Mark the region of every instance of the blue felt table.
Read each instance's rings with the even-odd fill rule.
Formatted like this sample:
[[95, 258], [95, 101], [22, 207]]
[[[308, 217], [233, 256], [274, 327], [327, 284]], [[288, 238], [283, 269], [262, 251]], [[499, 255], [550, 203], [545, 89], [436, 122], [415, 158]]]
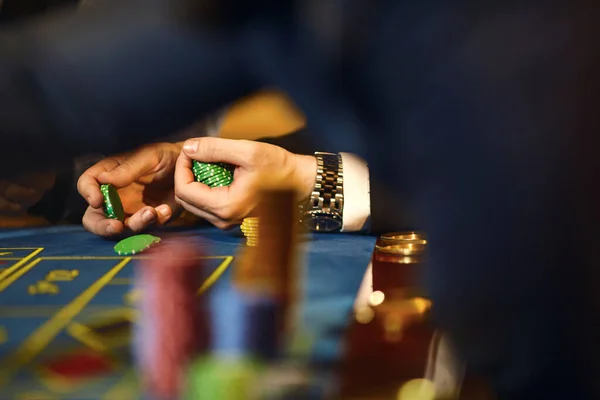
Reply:
[[[113, 250], [114, 243], [94, 236], [75, 226], [0, 230], [0, 399], [18, 398], [81, 399], [133, 398], [136, 388], [130, 360], [124, 360], [118, 344], [105, 342], [89, 325], [90, 321], [114, 318], [136, 318], [131, 302], [133, 296], [131, 284], [135, 260], [124, 262], [125, 257], [117, 256]], [[302, 242], [304, 267], [302, 318], [314, 336], [313, 357], [325, 361], [335, 360], [340, 356], [342, 337], [356, 293], [372, 253], [375, 239], [371, 237], [336, 234], [316, 234]], [[235, 265], [238, 249], [243, 240], [239, 234], [204, 228], [177, 232], [206, 238], [202, 244], [208, 267], [220, 278], [207, 290], [227, 290], [229, 286], [229, 272]], [[113, 355], [109, 372], [86, 379], [67, 381], [46, 368], [48, 361], [72, 350], [82, 348]]]

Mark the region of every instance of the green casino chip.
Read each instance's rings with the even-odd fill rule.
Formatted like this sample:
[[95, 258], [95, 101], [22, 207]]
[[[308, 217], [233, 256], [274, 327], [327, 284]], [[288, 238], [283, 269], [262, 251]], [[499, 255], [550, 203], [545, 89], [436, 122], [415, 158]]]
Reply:
[[212, 177], [202, 180], [202, 183], [212, 187], [212, 186], [225, 183], [225, 184], [229, 184], [233, 181], [232, 177], [224, 176], [214, 176], [216, 177]]
[[245, 400], [258, 398], [261, 382], [260, 378], [264, 369], [261, 363], [251, 358], [222, 355], [224, 356], [208, 356], [197, 360], [189, 367], [187, 382], [184, 399], [189, 400]]
[[122, 222], [124, 221], [125, 215], [122, 203], [116, 188], [110, 184], [101, 185], [101, 191], [103, 195], [104, 199], [104, 210], [106, 217], [112, 219], [116, 219]]
[[229, 186], [233, 181], [235, 166], [224, 163], [204, 163], [193, 160], [192, 165], [192, 170], [196, 181], [204, 184], [212, 188], [215, 187]]
[[119, 255], [133, 255], [138, 254], [142, 252], [159, 243], [161, 239], [152, 235], [146, 234], [141, 234], [135, 236], [129, 237], [118, 242], [114, 247], [115, 252]]
[[197, 173], [196, 176], [197, 181], [201, 181], [202, 182], [208, 179], [213, 178], [233, 178], [233, 174], [226, 172], [203, 172], [201, 173]]
[[209, 174], [228, 173], [233, 174], [235, 167], [231, 165], [222, 163], [201, 163], [194, 160], [192, 170], [197, 174]]

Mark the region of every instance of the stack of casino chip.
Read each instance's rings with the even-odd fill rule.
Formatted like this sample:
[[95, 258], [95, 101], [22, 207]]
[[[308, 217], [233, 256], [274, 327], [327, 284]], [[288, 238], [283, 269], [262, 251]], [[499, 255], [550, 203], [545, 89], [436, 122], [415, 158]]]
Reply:
[[250, 247], [254, 247], [258, 246], [259, 228], [259, 219], [256, 217], [249, 217], [244, 219], [241, 225], [241, 229], [246, 239], [246, 245]]
[[[223, 286], [214, 288], [211, 292], [206, 294], [209, 299], [211, 328], [212, 334], [210, 344], [211, 349], [210, 353], [200, 358], [192, 365], [188, 379], [188, 394], [184, 399], [195, 400], [212, 400], [216, 399], [231, 400], [242, 400], [259, 399], [255, 395], [259, 378], [262, 373], [264, 358], [273, 354], [274, 342], [271, 337], [264, 337], [269, 333], [265, 329], [269, 322], [258, 313], [257, 304], [234, 287]], [[266, 338], [268, 343], [266, 347], [261, 345]]]
[[233, 182], [235, 166], [224, 163], [203, 163], [193, 159], [192, 166], [192, 171], [196, 181], [204, 184], [212, 188], [217, 187], [229, 186]]
[[200, 256], [193, 243], [173, 240], [164, 242], [161, 246], [151, 249], [149, 253], [150, 257], [142, 259], [136, 267], [135, 286], [142, 293], [138, 304], [139, 318], [135, 326], [134, 352], [145, 399], [179, 399], [184, 390], [187, 369], [192, 361], [207, 345], [209, 324], [206, 310], [201, 302], [203, 296], [198, 297], [197, 293], [201, 283], [201, 266], [199, 262]]

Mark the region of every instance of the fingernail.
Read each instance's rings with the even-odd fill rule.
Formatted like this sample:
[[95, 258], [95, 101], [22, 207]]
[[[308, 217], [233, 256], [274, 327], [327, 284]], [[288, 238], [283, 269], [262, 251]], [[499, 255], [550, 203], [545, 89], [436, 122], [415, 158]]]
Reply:
[[148, 223], [153, 221], [155, 217], [153, 213], [148, 210], [145, 210], [142, 214], [142, 220], [147, 223]]
[[106, 232], [110, 235], [116, 234], [117, 233], [115, 228], [111, 225], [108, 225], [106, 229]]
[[170, 207], [169, 207], [166, 205], [161, 205], [156, 208], [156, 211], [163, 217], [169, 217], [171, 212], [170, 211]]
[[184, 152], [189, 153], [194, 153], [197, 151], [198, 147], [198, 142], [196, 141], [189, 141], [185, 143], [183, 148]]

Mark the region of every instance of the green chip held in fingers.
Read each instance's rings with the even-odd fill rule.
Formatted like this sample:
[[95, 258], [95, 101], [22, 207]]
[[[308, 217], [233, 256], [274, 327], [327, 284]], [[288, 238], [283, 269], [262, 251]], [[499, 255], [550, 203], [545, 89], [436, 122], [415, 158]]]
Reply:
[[233, 176], [235, 168], [233, 165], [224, 163], [203, 163], [193, 159], [192, 166], [192, 171], [196, 181], [204, 184], [212, 188], [213, 187], [229, 186], [233, 181]]
[[159, 243], [160, 243], [161, 239], [155, 236], [147, 234], [141, 234], [126, 238], [117, 243], [114, 247], [114, 251], [119, 255], [126, 255], [126, 256], [138, 254], [142, 252]]
[[113, 185], [109, 184], [101, 185], [101, 190], [104, 200], [103, 208], [106, 216], [111, 219], [116, 219], [123, 222], [125, 218], [125, 215], [122, 203], [117, 190]]

